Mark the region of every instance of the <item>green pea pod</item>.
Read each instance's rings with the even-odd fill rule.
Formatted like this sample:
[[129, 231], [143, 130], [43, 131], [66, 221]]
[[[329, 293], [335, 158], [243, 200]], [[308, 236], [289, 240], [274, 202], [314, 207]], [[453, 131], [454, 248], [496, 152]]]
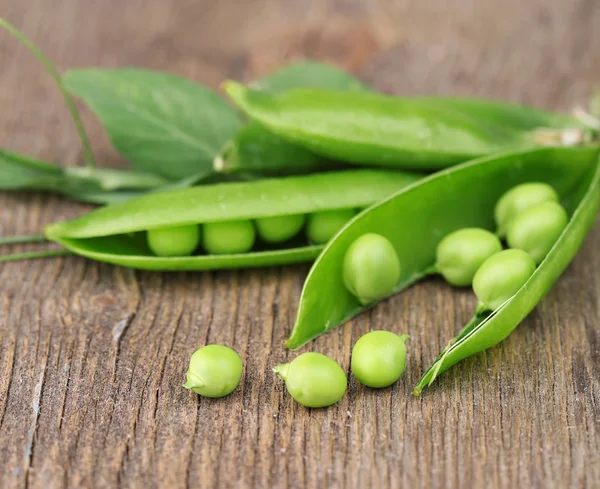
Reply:
[[228, 174], [245, 173], [278, 176], [301, 174], [339, 169], [345, 165], [329, 160], [303, 147], [292, 143], [274, 134], [255, 121], [251, 121], [245, 126], [239, 130], [235, 137], [226, 144], [223, 150], [214, 161], [215, 171]]
[[[342, 164], [333, 161], [278, 136], [256, 121], [250, 121], [247, 125], [241, 128], [232, 139], [227, 142], [221, 152], [214, 160], [214, 167], [217, 172], [230, 173], [248, 172], [274, 176], [301, 174], [342, 168]], [[303, 87], [322, 88], [350, 91], [368, 90], [369, 88], [353, 76], [334, 66], [320, 62], [304, 61], [288, 65], [252, 83], [253, 87], [262, 91], [279, 92], [293, 88]]]
[[[343, 264], [346, 251], [360, 237], [368, 233], [380, 234], [392, 243], [400, 261], [400, 276], [393, 293], [403, 290], [429, 273], [435, 262], [437, 244], [449, 233], [467, 227], [478, 227], [494, 231], [494, 206], [501, 195], [515, 185], [530, 181], [547, 182], [556, 189], [570, 216], [570, 223], [551, 253], [528, 283], [518, 294], [518, 300], [490, 323], [495, 327], [463, 338], [460, 343], [467, 341], [465, 349], [454, 349], [443, 360], [439, 372], [467, 356], [495, 344], [505, 337], [538, 302], [576, 252], [579, 245], [594, 221], [598, 197], [598, 175], [590, 176], [597, 168], [598, 148], [544, 148], [479, 159], [439, 172], [404, 189], [357, 215], [329, 242], [310, 270], [303, 288], [296, 321], [286, 346], [295, 349], [367, 309], [348, 291], [343, 280]], [[473, 328], [489, 314], [483, 314], [468, 327]]]
[[63, 245], [74, 253], [93, 259], [135, 268], [153, 270], [205, 270], [225, 268], [256, 267], [310, 261], [317, 257], [323, 246], [311, 246], [304, 240], [286, 244], [284, 249], [262, 244], [263, 248], [241, 254], [215, 255], [201, 255], [182, 257], [158, 257], [151, 253], [141, 232], [151, 229], [234, 220], [241, 220], [309, 213], [333, 209], [362, 208], [379, 201], [399, 189], [417, 181], [423, 175], [411, 173], [379, 170], [350, 170], [284, 178], [201, 186], [145, 195], [120, 204], [98, 209], [74, 220], [53, 224], [47, 227], [45, 233], [47, 238]]
[[496, 153], [549, 145], [556, 146], [577, 144], [591, 139], [594, 133], [576, 119], [531, 108], [479, 100], [440, 98], [410, 98], [394, 97], [368, 92], [350, 92], [320, 89], [295, 89], [275, 94], [253, 90], [231, 81], [224, 84], [225, 91], [244, 112], [280, 136], [326, 157], [355, 164], [389, 166], [423, 170], [443, 168], [466, 160]]

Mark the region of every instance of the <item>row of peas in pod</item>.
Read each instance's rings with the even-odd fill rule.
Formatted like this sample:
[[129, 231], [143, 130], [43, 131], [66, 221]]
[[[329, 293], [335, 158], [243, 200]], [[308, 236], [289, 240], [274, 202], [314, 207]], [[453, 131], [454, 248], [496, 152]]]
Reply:
[[283, 243], [294, 238], [303, 230], [308, 242], [315, 244], [324, 244], [356, 214], [356, 209], [340, 209], [312, 213], [308, 215], [300, 214], [269, 217], [253, 220], [238, 220], [158, 228], [147, 231], [147, 245], [157, 257], [191, 256], [201, 245], [205, 252], [215, 255], [245, 253], [252, 249], [258, 238], [263, 242], [269, 244]]
[[[494, 213], [497, 229], [496, 234], [482, 228], [466, 228], [455, 231], [444, 237], [437, 246], [435, 264], [428, 273], [440, 273], [449, 284], [456, 286], [472, 286], [480, 303], [479, 310], [495, 310], [516, 293], [529, 278], [543, 260], [567, 225], [569, 216], [559, 202], [558, 193], [547, 183], [530, 182], [518, 185], [506, 192], [497, 202]], [[364, 306], [391, 295], [399, 279], [401, 263], [391, 242], [383, 236], [368, 232], [354, 241], [345, 254], [343, 266], [343, 279], [346, 287]], [[505, 239], [509, 249], [503, 250], [501, 239]]]
[[[339, 401], [346, 391], [348, 382], [345, 372], [336, 361], [323, 354], [312, 352], [305, 352], [288, 363], [278, 365], [272, 370], [285, 381], [286, 389], [295, 401], [307, 407], [316, 408], [329, 406]], [[406, 365], [406, 342], [408, 335], [397, 335], [388, 331], [373, 331], [362, 336], [353, 347], [351, 361], [351, 371], [359, 383], [372, 388], [385, 388], [396, 382], [404, 372]], [[214, 398], [223, 397], [234, 391], [241, 379], [243, 367], [240, 357], [233, 349], [222, 345], [208, 345], [195, 351], [190, 360], [185, 387], [205, 397]]]

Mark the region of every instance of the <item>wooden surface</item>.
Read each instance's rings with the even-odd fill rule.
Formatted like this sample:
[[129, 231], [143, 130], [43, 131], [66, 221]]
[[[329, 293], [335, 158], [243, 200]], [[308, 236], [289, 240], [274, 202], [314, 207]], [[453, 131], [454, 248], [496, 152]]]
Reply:
[[[600, 220], [572, 264], [542, 303], [503, 344], [457, 365], [418, 400], [409, 393], [428, 363], [470, 315], [475, 301], [469, 291], [455, 291], [435, 279], [415, 286], [304, 348], [329, 354], [348, 369], [351, 344], [372, 327], [410, 334], [408, 369], [403, 379], [390, 389], [371, 391], [351, 380], [348, 393], [340, 404], [326, 410], [307, 410], [291, 401], [270, 367], [294, 356], [282, 348], [292, 324], [306, 266], [214, 273], [142, 273], [74, 258], [0, 265], [0, 488], [87, 487], [362, 488], [587, 488], [600, 487]], [[172, 71], [214, 86], [227, 77], [247, 80], [295, 57], [307, 56], [338, 62], [380, 89], [391, 92], [463, 94], [503, 98], [564, 110], [584, 100], [600, 77], [600, 6], [596, 0], [440, 0], [430, 1], [294, 0], [216, 1], [198, 0], [0, 0], [0, 13], [22, 29], [64, 70], [69, 67], [133, 65]], [[82, 162], [81, 148], [59, 93], [31, 55], [5, 34], [0, 34], [0, 145], [64, 164]], [[232, 396], [221, 400], [204, 400], [181, 388], [189, 354], [207, 342], [225, 343], [238, 350], [246, 366], [241, 385]], [[45, 223], [82, 213], [87, 208], [56, 197], [21, 193], [0, 195], [0, 235], [39, 232]], [[87, 112], [85, 116], [100, 162], [108, 167], [121, 164], [96, 121]]]

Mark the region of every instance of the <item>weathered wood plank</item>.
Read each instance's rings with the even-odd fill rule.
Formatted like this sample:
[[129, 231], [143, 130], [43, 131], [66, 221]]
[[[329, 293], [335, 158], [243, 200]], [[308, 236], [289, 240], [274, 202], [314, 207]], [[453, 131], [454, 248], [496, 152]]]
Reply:
[[[470, 292], [451, 290], [438, 280], [423, 282], [312, 343], [308, 348], [330, 355], [348, 369], [352, 342], [373, 327], [411, 333], [407, 374], [396, 386], [376, 393], [351, 381], [347, 395], [336, 407], [309, 411], [292, 402], [270, 367], [293, 357], [282, 345], [290, 329], [307, 266], [199, 274], [156, 274], [136, 272], [73, 258], [0, 265], [0, 488], [123, 487], [221, 487], [225, 488], [380, 487], [460, 488], [485, 485], [491, 489], [522, 487], [597, 487], [600, 480], [600, 220], [575, 260], [539, 307], [504, 343], [455, 367], [419, 400], [409, 395], [421, 372], [468, 316], [475, 302]], [[318, 2], [265, 0], [234, 2], [183, 0], [77, 1], [0, 0], [0, 11], [41, 46], [58, 67], [135, 65], [172, 71], [215, 86], [226, 77], [250, 79], [296, 57], [309, 56], [340, 63], [387, 92], [477, 95], [523, 101], [544, 107], [567, 109], [586, 98], [600, 76], [600, 13], [595, 0], [482, 2], [437, 0], [432, 2], [331, 0]], [[0, 33], [0, 107], [0, 145], [70, 165], [82, 161], [80, 146], [59, 93], [31, 55], [7, 36]], [[200, 399], [181, 388], [189, 354], [207, 341], [229, 344], [241, 354], [246, 369], [239, 390], [224, 400]], [[79, 214], [88, 208], [55, 197], [26, 194], [0, 194], [0, 235], [37, 232], [45, 223]], [[86, 112], [84, 118], [103, 166], [122, 165], [97, 122]]]

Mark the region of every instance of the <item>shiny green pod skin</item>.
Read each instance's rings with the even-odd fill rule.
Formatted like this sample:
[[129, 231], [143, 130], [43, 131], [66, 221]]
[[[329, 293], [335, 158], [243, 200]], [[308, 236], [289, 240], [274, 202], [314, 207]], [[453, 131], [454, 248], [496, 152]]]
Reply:
[[499, 197], [514, 186], [527, 181], [541, 181], [552, 185], [558, 193], [569, 215], [569, 224], [534, 274], [509, 302], [496, 312], [480, 312], [459, 335], [425, 375], [415, 390], [416, 395], [442, 372], [462, 359], [496, 344], [506, 337], [535, 306], [550, 288], [576, 253], [584, 238], [593, 225], [600, 200], [598, 148], [545, 148], [505, 154], [476, 160], [438, 173], [400, 191], [356, 216], [330, 241], [311, 269], [304, 285], [295, 324], [287, 343], [288, 348], [297, 348], [314, 338], [330, 330], [366, 309], [344, 286], [342, 275], [343, 255], [354, 240], [366, 233], [379, 233], [388, 238], [395, 248], [403, 267], [394, 293], [404, 289], [422, 278], [435, 262], [436, 247], [443, 237], [456, 230], [467, 227], [479, 227], [491, 231], [495, 229], [494, 208]]
[[47, 238], [61, 244], [76, 254], [96, 260], [140, 269], [155, 270], [210, 270], [215, 269], [256, 267], [313, 261], [324, 246], [310, 244], [302, 237], [280, 249], [271, 244], [243, 253], [173, 257], [159, 257], [152, 254], [145, 241], [139, 238], [139, 232], [157, 228], [240, 220], [253, 220], [270, 217], [310, 213], [343, 208], [365, 207], [381, 200], [396, 191], [423, 178], [420, 174], [394, 171], [361, 169], [247, 182], [228, 183], [180, 189], [143, 196], [123, 203], [98, 209], [74, 220], [52, 224], [45, 229]]
[[[280, 176], [302, 174], [320, 171], [329, 171], [348, 166], [331, 160], [276, 135], [257, 121], [251, 120], [241, 128], [231, 140], [227, 142], [223, 149], [214, 161], [215, 171], [223, 173], [246, 173], [273, 176]], [[252, 83], [252, 87], [261, 91], [278, 92], [298, 87], [313, 88], [323, 88], [352, 91], [368, 90], [367, 86], [351, 75], [331, 65], [318, 62], [304, 61], [288, 65]]]
[[[492, 102], [428, 98], [411, 98], [395, 97], [369, 92], [349, 92], [321, 89], [294, 89], [274, 94], [250, 89], [231, 81], [224, 84], [224, 90], [237, 106], [249, 116], [280, 136], [326, 157], [357, 164], [425, 169], [438, 169], [477, 157], [505, 151], [523, 149], [548, 144], [547, 129], [554, 129], [558, 135], [563, 130], [579, 130], [583, 141], [585, 132], [580, 122], [573, 118], [530, 108]], [[561, 144], [560, 137], [552, 144]], [[538, 132], [544, 128], [543, 136]]]

